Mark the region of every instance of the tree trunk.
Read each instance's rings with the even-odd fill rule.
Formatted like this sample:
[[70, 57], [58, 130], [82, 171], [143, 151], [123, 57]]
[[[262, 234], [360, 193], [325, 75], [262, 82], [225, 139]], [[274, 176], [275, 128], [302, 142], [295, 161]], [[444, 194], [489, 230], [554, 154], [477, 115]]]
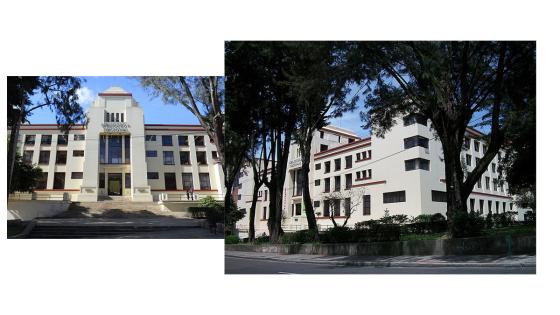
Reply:
[[447, 197], [447, 210], [448, 230], [453, 238], [454, 237], [461, 233], [461, 226], [457, 223], [457, 218], [462, 215], [467, 213], [467, 207], [466, 202], [468, 195], [463, 197], [463, 176], [464, 176], [460, 157], [462, 145], [463, 136], [449, 136], [445, 139], [441, 139], [443, 148], [445, 164], [445, 178]]
[[7, 196], [9, 196], [11, 189], [11, 185], [16, 154], [17, 148], [17, 140], [19, 137], [19, 133], [23, 115], [21, 111], [20, 111], [17, 118], [14, 123], [11, 127], [11, 131], [9, 141], [8, 155], [7, 168], [8, 166], [7, 173]]
[[300, 144], [300, 150], [302, 154], [302, 166], [301, 170], [303, 174], [303, 204], [305, 211], [309, 230], [312, 234], [315, 241], [319, 240], [318, 228], [315, 216], [314, 209], [310, 193], [309, 184], [310, 161], [311, 149], [312, 133], [308, 135], [303, 147]]
[[[255, 239], [255, 213], [258, 196], [258, 191], [260, 187], [257, 183], [258, 182], [255, 182], [253, 192], [252, 201], [249, 214], [249, 242], [253, 242]], [[258, 178], [257, 174], [254, 178]]]

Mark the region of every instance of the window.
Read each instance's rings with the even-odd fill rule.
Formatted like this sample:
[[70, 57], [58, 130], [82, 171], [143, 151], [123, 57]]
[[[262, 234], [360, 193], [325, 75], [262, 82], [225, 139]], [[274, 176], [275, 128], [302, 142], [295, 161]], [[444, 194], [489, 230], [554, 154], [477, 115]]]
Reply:
[[157, 157], [157, 151], [155, 150], [147, 150], [146, 153], [146, 157]]
[[333, 209], [333, 216], [338, 217], [340, 216], [340, 199], [335, 199], [330, 202], [334, 203], [332, 205]]
[[[182, 186], [184, 190], [188, 190], [193, 189], [194, 185], [193, 182], [193, 178], [192, 173], [182, 173]], [[239, 199], [241, 199], [240, 197]]]
[[345, 168], [347, 169], [352, 167], [352, 156], [350, 155], [351, 156], [346, 156], [345, 159]]
[[486, 190], [490, 190], [490, 179], [489, 177], [485, 177], [485, 186]]
[[371, 213], [371, 196], [369, 195], [363, 195], [363, 215], [370, 215]]
[[301, 214], [302, 206], [301, 208], [301, 203], [297, 203], [296, 205], [295, 203], [295, 215], [300, 216]]
[[211, 188], [210, 177], [209, 173], [199, 173], [200, 187], [201, 190], [210, 190]]
[[179, 147], [180, 146], [188, 146], [188, 136], [178, 136]]
[[196, 156], [198, 164], [199, 165], [207, 165], [206, 152], [202, 151], [198, 151], [197, 153], [196, 151]]
[[148, 172], [147, 175], [147, 179], [159, 179], [159, 173], [157, 172]]
[[510, 211], [514, 210], [513, 209], [513, 203], [508, 204], [510, 205]]
[[175, 190], [177, 189], [176, 184], [176, 180], [175, 173], [164, 173], [165, 190]]
[[320, 186], [320, 181], [318, 178], [316, 181], [315, 179], [314, 185], [316, 186]]
[[351, 174], [346, 174], [345, 177], [345, 189], [351, 189], [352, 185], [352, 174], [350, 173]]
[[321, 163], [317, 163], [319, 164], [315, 164], [315, 170], [320, 170], [321, 168]]
[[195, 146], [204, 146], [205, 144], [204, 136], [195, 136], [194, 138]]
[[405, 138], [404, 141], [404, 149], [408, 149], [413, 147], [420, 146], [425, 148], [429, 148], [429, 139], [418, 135], [413, 137]]
[[[500, 212], [499, 211], [500, 202], [498, 201], [494, 202], [496, 203], [496, 213]], [[505, 209], [503, 209], [503, 212], [505, 212]]]
[[37, 182], [36, 189], [46, 189], [47, 187], [48, 176], [48, 172], [42, 172], [41, 176], [38, 180]]
[[57, 138], [57, 145], [64, 146], [66, 146], [68, 143], [68, 136], [66, 135], [58, 135]]
[[265, 192], [264, 197], [264, 201], [267, 201], [268, 199], [268, 190], [264, 190], [264, 194]]
[[106, 136], [102, 135], [100, 136], [99, 147], [99, 163], [103, 163], [102, 164], [106, 162]]
[[480, 145], [479, 141], [476, 141], [475, 139], [474, 143], [474, 147], [476, 152], [479, 152], [479, 145]]
[[405, 160], [405, 171], [409, 171], [419, 169], [430, 171], [430, 161], [425, 159], [417, 158], [415, 159]]
[[475, 199], [471, 198], [470, 199], [470, 211], [474, 211], [472, 212], [476, 211], [474, 210], [475, 204]]
[[330, 178], [325, 178], [324, 181], [324, 192], [330, 192]]
[[190, 165], [190, 152], [186, 151], [180, 151], [180, 164], [183, 165]]
[[335, 159], [334, 162], [334, 171], [339, 171], [341, 168], [341, 159], [339, 158], [337, 159]]
[[323, 139], [324, 137], [324, 132], [322, 131], [320, 131], [320, 138]]
[[125, 173], [125, 188], [131, 188], [131, 174], [129, 173]]
[[156, 135], [145, 135], [145, 141], [157, 141], [156, 139]]
[[324, 200], [323, 205], [323, 215], [324, 217], [328, 217], [330, 213], [330, 204], [329, 200]]
[[27, 164], [31, 164], [32, 162], [33, 155], [33, 151], [24, 151], [23, 158], [22, 157], [23, 163]]
[[479, 204], [480, 210], [479, 208], [480, 213], [483, 213], [484, 211], [484, 200], [480, 199], [482, 200], [479, 200]]
[[266, 220], [267, 218], [267, 207], [263, 207], [262, 216], [262, 220]]
[[50, 151], [40, 151], [39, 160], [38, 164], [49, 164], [50, 156]]
[[339, 176], [335, 176], [335, 180], [334, 191], [340, 191], [341, 185], [341, 177]]
[[170, 135], [163, 135], [161, 136], [162, 140], [162, 146], [171, 146], [173, 145], [172, 136]]
[[293, 196], [301, 196], [303, 191], [303, 172], [300, 170], [296, 170], [294, 174], [293, 192]]
[[349, 216], [351, 211], [351, 198], [345, 198], [344, 201], [344, 214], [345, 216]]
[[211, 153], [212, 159], [217, 160], [218, 160], [218, 156], [217, 151], [211, 151]]
[[105, 173], [99, 173], [99, 179], [98, 188], [105, 188]]
[[83, 172], [72, 172], [71, 175], [71, 179], [83, 179]]
[[313, 204], [314, 208], [320, 207], [320, 201], [314, 201]]
[[408, 115], [403, 118], [404, 124], [404, 126], [408, 126], [414, 124], [421, 124], [425, 126], [427, 126], [427, 118], [419, 114], [417, 114], [413, 113]]
[[130, 136], [126, 135], [125, 137], [124, 135], [124, 145], [125, 159], [125, 163], [128, 164], [130, 163]]
[[496, 171], [496, 164], [494, 163], [491, 164], [492, 170], [492, 172], [495, 173]]
[[446, 193], [447, 192], [432, 190], [432, 201], [437, 202], [447, 202]]
[[464, 141], [463, 147], [465, 150], [469, 150], [470, 148], [470, 138], [465, 138]]
[[35, 135], [26, 135], [25, 140], [25, 145], [34, 145], [35, 143]]
[[477, 182], [477, 188], [482, 188], [481, 182], [481, 178], [479, 178]]
[[494, 191], [498, 191], [498, 183], [497, 179], [494, 179], [492, 180], [493, 184], [493, 189]]
[[72, 150], [73, 156], [74, 157], [84, 157], [84, 151], [82, 150], [74, 150], [73, 152]]
[[110, 120], [110, 114], [107, 112], [105, 112], [105, 122], [109, 122]]
[[110, 117], [111, 122], [114, 122], [115, 121], [115, 117], [113, 112], [112, 114], [111, 112]]
[[173, 151], [163, 151], [163, 164], [166, 165], [174, 165], [174, 158]]
[[328, 162], [324, 162], [325, 166], [325, 173], [329, 173], [330, 171], [330, 161], [326, 161]]
[[492, 210], [492, 201], [490, 200], [488, 200], [488, 211], [491, 212]]
[[471, 162], [472, 156], [468, 154], [466, 154], [466, 164], [469, 166], [471, 166]]
[[51, 145], [52, 137], [52, 135], [42, 135], [41, 140], [41, 145]]
[[122, 136], [109, 136], [108, 143], [108, 163], [111, 164], [121, 164], [123, 160], [122, 159]]
[[65, 173], [61, 172], [55, 172], [54, 175], [53, 189], [64, 189], [65, 187]]
[[320, 152], [322, 152], [328, 150], [328, 145], [322, 144], [320, 146]]
[[383, 203], [391, 203], [406, 202], [406, 195], [405, 191], [397, 191], [393, 192], [383, 193]]
[[349, 138], [348, 141], [348, 143], [353, 143], [354, 141], [354, 139], [353, 138]]
[[503, 207], [503, 210], [505, 213], [506, 209], [506, 202], [504, 202], [502, 203]]

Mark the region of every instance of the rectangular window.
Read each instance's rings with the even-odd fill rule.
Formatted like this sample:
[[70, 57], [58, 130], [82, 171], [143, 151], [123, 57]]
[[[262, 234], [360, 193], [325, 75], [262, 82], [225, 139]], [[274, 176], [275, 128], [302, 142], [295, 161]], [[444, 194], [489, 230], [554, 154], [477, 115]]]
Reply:
[[328, 200], [324, 200], [323, 205], [323, 215], [324, 217], [328, 217], [330, 214], [330, 201]]
[[74, 141], [84, 141], [85, 139], [85, 135], [83, 134], [74, 134]]
[[349, 216], [351, 211], [351, 198], [345, 198], [344, 201], [344, 214], [345, 216]]
[[128, 164], [130, 163], [130, 137], [129, 135], [125, 135], [124, 137], [124, 141], [125, 159], [125, 163]]
[[318, 179], [316, 180], [315, 181], [315, 186], [320, 186], [320, 180]]
[[156, 135], [145, 135], [145, 141], [157, 141], [157, 139]]
[[322, 152], [328, 150], [328, 145], [322, 144], [320, 146], [320, 152]]
[[190, 165], [190, 152], [186, 151], [180, 151], [180, 164], [183, 165]]
[[492, 211], [492, 201], [490, 200], [488, 200], [488, 210], [489, 212]]
[[427, 118], [419, 114], [414, 113], [408, 115], [403, 118], [404, 124], [404, 126], [408, 126], [414, 124], [421, 124], [425, 126], [427, 126]]
[[178, 136], [179, 147], [180, 146], [188, 146], [188, 136]]
[[314, 201], [313, 204], [314, 208], [316, 208], [320, 207], [320, 201]]
[[42, 135], [41, 140], [41, 145], [51, 145], [52, 137], [52, 135]]
[[57, 138], [57, 145], [62, 146], [66, 146], [68, 143], [68, 135], [58, 135]]
[[53, 189], [64, 189], [65, 187], [65, 173], [61, 172], [57, 172], [53, 174], [55, 175], [54, 176]]
[[341, 168], [341, 159], [339, 158], [337, 159], [335, 159], [334, 162], [334, 171], [339, 171]]
[[84, 150], [76, 150], [72, 151], [73, 155], [73, 157], [84, 157]]
[[330, 178], [325, 178], [324, 181], [324, 192], [327, 193], [325, 192], [330, 192]]
[[122, 136], [109, 136], [108, 142], [108, 163], [111, 164], [122, 164], [123, 159], [122, 158], [122, 153], [123, 155], [122, 148]]
[[163, 151], [163, 164], [166, 165], [174, 165], [174, 156], [173, 151]]
[[351, 189], [352, 185], [352, 175], [351, 173], [349, 174], [345, 174], [345, 188], [346, 190]]
[[199, 173], [200, 187], [201, 190], [211, 190], [210, 176], [209, 173]]
[[197, 151], [196, 154], [197, 161], [198, 165], [207, 165], [206, 152], [202, 151]]
[[341, 177], [339, 176], [335, 176], [335, 182], [334, 191], [340, 191], [341, 187]]
[[447, 202], [446, 193], [447, 192], [432, 190], [432, 201], [437, 202]]
[[50, 158], [50, 151], [40, 151], [39, 160], [38, 164], [49, 164]]
[[129, 173], [125, 173], [125, 188], [131, 188], [131, 174]]
[[36, 189], [47, 189], [48, 173], [49, 172], [42, 172], [41, 176], [38, 180], [37, 182]]
[[204, 136], [194, 136], [195, 147], [196, 146], [205, 146], [205, 141]]
[[407, 138], [404, 139], [404, 149], [407, 149], [418, 146], [426, 148], [429, 148], [429, 139], [418, 135], [415, 136]]
[[338, 217], [340, 216], [340, 206], [341, 200], [339, 199], [334, 199], [333, 201], [332, 199], [333, 207], [333, 216]]
[[495, 173], [496, 171], [496, 164], [494, 163], [491, 164], [492, 170], [492, 172]]
[[83, 172], [72, 172], [71, 175], [71, 179], [83, 179]]
[[470, 149], [470, 138], [465, 138], [464, 140], [463, 149], [468, 150]]
[[405, 160], [405, 171], [409, 171], [418, 169], [430, 171], [430, 161], [425, 159], [420, 158], [416, 158], [416, 159]]
[[268, 199], [268, 190], [264, 190], [264, 201], [267, 201]]
[[322, 131], [320, 131], [320, 138], [323, 139], [324, 137], [324, 132]]
[[157, 151], [155, 150], [147, 150], [146, 153], [146, 157], [157, 157]]
[[466, 164], [469, 166], [471, 166], [471, 162], [472, 156], [468, 154], [466, 154]]
[[352, 167], [352, 156], [350, 155], [351, 156], [346, 156], [345, 159], [345, 168], [347, 169]]
[[320, 170], [321, 168], [321, 163], [317, 163], [319, 164], [315, 164], [315, 170]]
[[102, 135], [100, 136], [99, 147], [99, 163], [104, 164], [102, 163], [106, 163], [106, 136]]
[[267, 218], [267, 207], [263, 207], [262, 216], [262, 220], [266, 220]]
[[172, 146], [173, 144], [172, 140], [172, 136], [170, 135], [163, 135], [161, 136], [162, 140], [162, 146]]
[[493, 179], [493, 189], [494, 191], [498, 191], [498, 183], [497, 179]]
[[485, 177], [485, 186], [486, 190], [490, 190], [490, 177]]
[[99, 173], [99, 177], [98, 188], [105, 188], [105, 173]]
[[483, 213], [484, 211], [484, 200], [480, 199], [482, 200], [479, 200], [479, 204], [480, 210], [479, 208], [480, 213]]
[[479, 178], [477, 182], [477, 188], [482, 188], [481, 182], [481, 178]]
[[479, 141], [476, 141], [475, 139], [474, 144], [474, 148], [476, 152], [479, 152], [479, 145], [480, 145]]
[[506, 209], [506, 202], [501, 203], [503, 204], [503, 210], [505, 213]]
[[301, 209], [302, 211], [301, 203], [297, 203], [296, 205], [295, 203], [295, 215], [297, 216], [301, 216]]
[[25, 140], [25, 145], [34, 145], [35, 143], [35, 135], [26, 135]]
[[33, 152], [34, 151], [24, 151], [23, 157], [22, 159], [23, 163], [28, 164], [32, 164]]
[[371, 213], [371, 196], [369, 195], [363, 195], [363, 215], [370, 215]]
[[476, 211], [474, 210], [475, 206], [475, 199], [471, 198], [470, 199], [470, 211], [474, 211], [472, 212]]
[[220, 159], [218, 157], [217, 151], [211, 151], [211, 153], [212, 159], [216, 160]]
[[159, 179], [159, 173], [157, 172], [147, 172], [147, 179]]
[[175, 190], [177, 189], [176, 184], [176, 180], [175, 173], [164, 173], [165, 190]]
[[[495, 202], [496, 206], [496, 213], [500, 212], [499, 211], [500, 202], [498, 201]], [[502, 212], [505, 212], [505, 208], [504, 211]]]
[[183, 190], [189, 190], [193, 189], [194, 185], [193, 182], [193, 178], [192, 173], [182, 173], [182, 182]]
[[402, 191], [397, 191], [393, 192], [383, 193], [383, 203], [391, 203], [406, 202], [406, 194], [404, 190]]
[[330, 172], [330, 161], [326, 161], [325, 163], [324, 161], [325, 167], [325, 171], [323, 172], [328, 173]]

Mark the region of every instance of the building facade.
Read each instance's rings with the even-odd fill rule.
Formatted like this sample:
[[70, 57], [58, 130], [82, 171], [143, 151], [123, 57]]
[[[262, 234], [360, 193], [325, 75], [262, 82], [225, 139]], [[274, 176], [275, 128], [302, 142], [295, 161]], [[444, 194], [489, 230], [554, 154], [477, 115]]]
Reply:
[[[386, 214], [403, 214], [413, 217], [424, 214], [446, 213], [446, 194], [444, 162], [442, 148], [428, 120], [418, 115], [409, 115], [398, 120], [396, 125], [382, 138], [373, 136], [361, 139], [353, 132], [329, 126], [316, 132], [312, 142], [312, 156], [310, 164], [309, 184], [314, 210], [320, 230], [332, 227], [331, 213], [338, 223], [342, 224], [350, 213], [348, 227], [358, 222], [380, 218]], [[474, 188], [467, 202], [468, 209], [484, 214], [516, 210], [512, 197], [508, 193], [507, 183], [499, 180], [498, 163], [502, 153], [496, 156]], [[301, 161], [297, 145], [292, 145], [283, 193], [283, 230], [288, 231], [307, 229], [307, 224], [302, 198]], [[462, 154], [464, 169], [471, 172], [487, 150], [483, 134], [468, 127]], [[251, 205], [253, 182], [251, 168], [242, 171], [237, 189], [238, 206], [248, 212]], [[257, 235], [268, 234], [267, 222], [269, 206], [268, 190], [264, 186], [260, 189], [256, 212], [255, 227]], [[247, 216], [237, 224], [241, 238], [247, 235], [249, 220]]]
[[37, 165], [43, 169], [43, 177], [32, 196], [33, 199], [64, 199], [76, 201], [94, 202], [104, 197], [117, 196], [134, 201], [142, 201], [191, 200], [208, 195], [218, 199], [224, 199], [224, 176], [218, 157], [216, 148], [202, 127], [198, 125], [182, 125], [144, 124], [144, 111], [130, 93], [118, 87], [112, 87], [98, 95], [87, 112], [87, 125], [79, 125], [72, 127], [68, 134], [62, 133], [56, 125], [38, 124], [21, 125], [18, 141], [18, 152], [26, 163]]

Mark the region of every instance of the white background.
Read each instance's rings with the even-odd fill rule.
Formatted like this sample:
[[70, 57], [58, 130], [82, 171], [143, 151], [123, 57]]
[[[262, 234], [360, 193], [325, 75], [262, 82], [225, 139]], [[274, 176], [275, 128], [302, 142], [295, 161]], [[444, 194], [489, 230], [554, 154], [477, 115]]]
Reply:
[[[485, 276], [467, 275], [365, 276], [223, 276], [223, 242], [217, 240], [5, 240], [5, 225], [1, 225], [1, 311], [5, 314], [181, 314], [189, 313], [268, 314], [400, 313], [419, 314], [510, 314], [553, 313], [557, 310], [559, 257], [558, 252], [558, 162], [558, 70], [558, 9], [551, 4], [537, 5], [537, 1], [360, 1], [166, 1], [2, 1], [0, 12], [1, 49], [1, 100], [6, 101], [6, 75], [223, 75], [223, 40], [264, 39], [334, 40], [459, 39], [479, 40], [487, 39], [537, 40], [538, 66], [538, 256], [537, 275]], [[1, 180], [2, 196], [5, 205], [5, 180]], [[6, 165], [4, 154], [0, 154], [2, 165]]]

